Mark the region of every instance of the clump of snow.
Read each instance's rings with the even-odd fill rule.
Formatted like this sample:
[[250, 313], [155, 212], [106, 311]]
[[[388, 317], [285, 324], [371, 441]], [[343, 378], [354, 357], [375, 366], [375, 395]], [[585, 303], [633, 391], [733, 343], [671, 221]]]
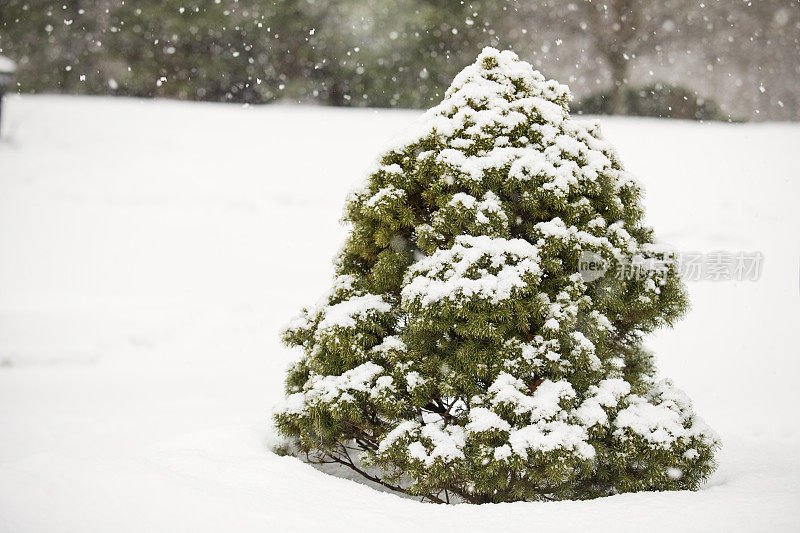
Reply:
[[[510, 298], [513, 290], [525, 287], [540, 274], [538, 249], [523, 239], [509, 239], [464, 235], [457, 237], [452, 249], [440, 250], [416, 263], [409, 269], [402, 295], [404, 302], [417, 301], [424, 306], [446, 299], [453, 300], [476, 297], [488, 300], [493, 303]], [[476, 270], [477, 264], [487, 259], [492, 272], [483, 269]]]
[[375, 363], [369, 361], [338, 375], [312, 375], [306, 385], [303, 391], [291, 394], [274, 409], [276, 413], [296, 414], [303, 411], [305, 404], [324, 403], [328, 404], [338, 401], [352, 401], [352, 392], [364, 392], [378, 395], [383, 389], [392, 388], [392, 378], [388, 376], [381, 376], [384, 369]]
[[480, 182], [488, 170], [504, 168], [531, 151], [523, 148], [505, 147], [497, 147], [481, 155], [468, 156], [461, 150], [446, 148], [437, 155], [437, 161], [449, 166], [474, 181]]
[[368, 294], [361, 296], [356, 296], [334, 305], [328, 307], [323, 310], [324, 317], [320, 322], [318, 327], [321, 332], [335, 327], [348, 328], [352, 328], [356, 326], [356, 319], [365, 319], [372, 313], [389, 313], [392, 309], [391, 304], [385, 302], [381, 296], [372, 294]]
[[625, 439], [627, 430], [649, 442], [660, 446], [666, 446], [680, 439], [698, 437], [711, 442], [716, 442], [719, 438], [692, 410], [691, 402], [684, 392], [676, 388], [667, 380], [661, 380], [647, 399], [633, 394], [627, 400], [629, 405], [618, 413], [614, 421], [616, 429], [615, 434]]
[[408, 386], [409, 391], [412, 392], [417, 388], [425, 384], [428, 381], [415, 371], [411, 371], [406, 374], [406, 379]]
[[420, 428], [420, 424], [413, 420], [407, 420], [400, 423], [393, 429], [385, 435], [379, 444], [378, 451], [381, 452], [385, 452], [395, 444], [395, 442]]
[[405, 193], [406, 192], [391, 185], [388, 185], [377, 192], [365, 202], [365, 206], [369, 208], [374, 208], [378, 206], [382, 203], [391, 200], [401, 200], [405, 197]]
[[373, 347], [371, 351], [378, 353], [386, 353], [393, 350], [403, 352], [407, 350], [405, 343], [399, 337], [395, 336], [387, 336], [383, 338], [382, 343]]
[[548, 318], [543, 325], [543, 328], [547, 330], [553, 331], [557, 331], [560, 329], [560, 325], [558, 321], [554, 318]]
[[655, 444], [665, 445], [673, 442], [679, 438], [688, 436], [687, 428], [684, 428], [680, 414], [663, 405], [654, 405], [643, 399], [635, 398], [633, 404], [619, 412], [613, 424], [619, 428], [628, 428], [648, 441]]
[[506, 444], [496, 447], [493, 453], [493, 456], [496, 461], [501, 461], [506, 459], [512, 456], [512, 450], [510, 446]]
[[590, 315], [598, 329], [605, 331], [613, 331], [614, 327], [608, 318], [603, 314], [596, 310], [593, 310]]
[[667, 474], [671, 479], [675, 480], [679, 479], [684, 476], [683, 475], [683, 471], [679, 468], [675, 467], [669, 467], [667, 470]]
[[458, 425], [443, 425], [442, 421], [423, 424], [411, 420], [401, 422], [380, 441], [378, 448], [378, 453], [385, 453], [395, 446], [403, 446], [399, 441], [404, 440], [407, 444], [404, 449], [408, 456], [422, 462], [430, 468], [438, 459], [446, 463], [464, 458], [463, 448], [466, 444], [466, 434], [464, 428]]
[[588, 396], [575, 411], [574, 414], [581, 424], [588, 428], [597, 425], [607, 425], [610, 419], [606, 410], [616, 408], [621, 398], [629, 394], [630, 390], [630, 384], [621, 378], [615, 378], [611, 379], [605, 379], [596, 385], [589, 386]]
[[598, 404], [607, 407], [616, 407], [620, 399], [630, 393], [631, 388], [629, 383], [623, 379], [619, 378], [612, 379], [604, 379], [597, 385], [589, 386], [589, 394], [596, 400]]
[[423, 460], [427, 466], [430, 466], [438, 459], [448, 462], [458, 459], [463, 459], [464, 455], [462, 450], [466, 443], [464, 428], [458, 425], [450, 425], [443, 427], [436, 423], [432, 424], [426, 424], [421, 431], [421, 435], [431, 441], [433, 447]]
[[511, 427], [509, 423], [504, 420], [494, 412], [484, 407], [473, 407], [469, 413], [469, 422], [466, 426], [466, 430], [471, 433], [477, 433], [496, 430], [501, 431], [509, 431]]
[[692, 460], [696, 458], [700, 455], [698, 451], [694, 448], [690, 448], [683, 454], [684, 458], [689, 459], [687, 460]]
[[529, 450], [546, 452], [558, 449], [572, 450], [585, 459], [592, 459], [596, 453], [594, 447], [587, 442], [587, 433], [582, 426], [571, 424], [558, 420], [541, 422], [526, 426], [520, 429], [512, 431], [509, 437], [509, 442], [513, 451], [523, 459], [527, 459]]
[[551, 419], [563, 410], [561, 404], [563, 400], [567, 400], [575, 397], [575, 392], [569, 382], [565, 380], [554, 381], [546, 380], [539, 384], [531, 396], [524, 382], [506, 373], [501, 373], [488, 389], [492, 405], [510, 405], [517, 414], [529, 413], [532, 421]]

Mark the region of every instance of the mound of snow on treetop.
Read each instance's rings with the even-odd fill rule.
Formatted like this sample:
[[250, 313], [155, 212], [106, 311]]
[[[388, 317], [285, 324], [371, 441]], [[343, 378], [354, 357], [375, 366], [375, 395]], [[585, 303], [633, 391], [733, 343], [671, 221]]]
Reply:
[[[237, 530], [350, 531], [354, 527], [423, 531], [638, 530], [796, 530], [800, 518], [798, 502], [800, 422], [794, 403], [800, 349], [795, 335], [800, 318], [798, 271], [800, 215], [794, 205], [800, 194], [796, 148], [800, 143], [800, 124], [713, 124], [618, 118], [599, 119], [606, 138], [618, 149], [628, 169], [646, 189], [645, 210], [660, 239], [683, 251], [757, 251], [763, 254], [763, 272], [759, 281], [689, 281], [692, 310], [674, 329], [659, 332], [649, 342], [664, 374], [686, 391], [723, 442], [718, 473], [697, 493], [638, 493], [591, 501], [451, 507], [422, 504], [319, 472], [299, 461], [270, 454], [269, 412], [282, 396], [284, 368], [296, 356], [280, 346], [278, 335], [287, 318], [330, 286], [331, 263], [346, 230], [337, 224], [346, 195], [383, 148], [420, 113], [299, 107], [249, 107], [117, 99], [13, 96], [5, 98], [0, 146], [0, 455], [0, 530], [48, 531]], [[597, 401], [613, 401], [614, 383], [598, 385]], [[473, 427], [488, 427], [497, 421], [477, 417]]]

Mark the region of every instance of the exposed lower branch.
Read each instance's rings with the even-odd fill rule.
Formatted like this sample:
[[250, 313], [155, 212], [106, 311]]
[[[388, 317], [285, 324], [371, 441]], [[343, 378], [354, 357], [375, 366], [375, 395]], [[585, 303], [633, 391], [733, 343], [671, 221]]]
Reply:
[[[411, 492], [404, 488], [387, 482], [379, 478], [368, 473], [356, 465], [347, 451], [347, 447], [341, 446], [344, 456], [340, 457], [332, 453], [324, 454], [334, 462], [338, 463], [351, 469], [367, 479], [383, 486], [391, 490], [414, 496]], [[446, 503], [444, 500], [432, 494], [427, 494], [422, 497], [436, 503]]]

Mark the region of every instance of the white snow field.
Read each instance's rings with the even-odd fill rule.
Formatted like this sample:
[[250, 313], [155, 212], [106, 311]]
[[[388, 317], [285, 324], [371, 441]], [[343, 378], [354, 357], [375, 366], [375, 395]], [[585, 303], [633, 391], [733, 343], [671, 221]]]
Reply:
[[101, 98], [12, 96], [5, 99], [0, 157], [0, 531], [503, 531], [779, 531], [800, 529], [800, 410], [798, 404], [800, 305], [800, 124], [705, 124], [660, 120], [601, 118], [604, 131], [646, 188], [647, 217], [661, 239], [685, 251], [758, 251], [763, 253], [763, 274], [758, 281], [689, 282], [693, 308], [681, 323], [651, 338], [661, 370], [694, 399], [697, 410], [724, 440], [718, 473], [698, 492], [638, 493], [580, 502], [437, 506], [399, 497], [323, 473], [295, 459], [271, 454], [270, 408], [281, 398], [284, 368], [296, 354], [280, 345], [277, 332], [303, 305], [314, 302], [329, 286], [332, 258], [347, 232], [338, 222], [346, 195], [388, 141], [419, 114], [414, 112], [274, 106], [260, 107]]

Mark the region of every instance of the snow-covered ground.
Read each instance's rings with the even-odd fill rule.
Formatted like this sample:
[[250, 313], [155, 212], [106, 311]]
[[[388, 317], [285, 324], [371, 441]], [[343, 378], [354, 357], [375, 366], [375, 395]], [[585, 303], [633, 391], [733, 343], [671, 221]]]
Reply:
[[662, 239], [685, 251], [760, 251], [765, 257], [760, 281], [689, 282], [693, 308], [677, 327], [651, 339], [661, 370], [693, 397], [698, 411], [724, 438], [720, 469], [700, 492], [627, 494], [593, 501], [449, 507], [418, 503], [322, 473], [298, 461], [270, 454], [269, 408], [282, 396], [283, 369], [294, 355], [278, 343], [278, 330], [302, 305], [313, 302], [328, 287], [332, 259], [347, 231], [337, 223], [346, 194], [384, 145], [418, 114], [411, 112], [273, 106], [260, 108], [121, 99], [13, 96], [5, 99], [0, 157], [0, 531], [351, 531], [355, 528], [388, 531], [575, 531], [584, 528], [613, 531], [797, 530], [800, 526], [800, 425], [796, 392], [800, 362], [800, 237], [800, 124], [725, 125], [637, 119], [602, 118], [603, 130], [647, 189], [648, 219]]

